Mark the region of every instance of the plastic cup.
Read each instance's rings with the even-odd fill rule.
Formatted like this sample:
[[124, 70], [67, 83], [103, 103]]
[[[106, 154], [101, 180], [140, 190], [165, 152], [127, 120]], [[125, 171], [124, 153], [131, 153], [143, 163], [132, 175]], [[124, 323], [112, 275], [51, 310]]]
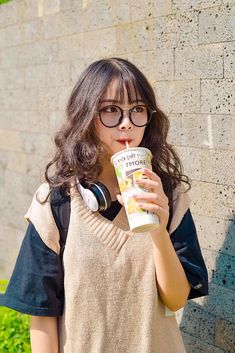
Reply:
[[159, 220], [157, 215], [149, 212], [140, 208], [133, 196], [134, 195], [149, 192], [149, 191], [138, 185], [136, 181], [141, 178], [147, 178], [140, 169], [147, 168], [152, 170], [151, 159], [152, 161], [152, 156], [151, 151], [146, 148], [140, 147], [133, 148], [128, 148], [115, 154], [111, 157], [111, 161], [114, 166], [120, 190], [122, 195], [127, 216], [130, 228], [132, 231], [138, 233], [151, 231], [155, 229], [159, 226]]

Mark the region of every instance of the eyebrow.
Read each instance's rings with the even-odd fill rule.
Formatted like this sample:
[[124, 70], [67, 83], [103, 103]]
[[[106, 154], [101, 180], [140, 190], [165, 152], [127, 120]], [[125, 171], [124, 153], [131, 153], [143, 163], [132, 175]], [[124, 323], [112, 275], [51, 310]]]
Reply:
[[[114, 99], [103, 99], [105, 100], [101, 100], [100, 103], [100, 104], [103, 103], [119, 103], [121, 104], [122, 102], [118, 100]], [[131, 101], [131, 103], [136, 103], [140, 102], [144, 103], [144, 101], [140, 99], [138, 100]]]

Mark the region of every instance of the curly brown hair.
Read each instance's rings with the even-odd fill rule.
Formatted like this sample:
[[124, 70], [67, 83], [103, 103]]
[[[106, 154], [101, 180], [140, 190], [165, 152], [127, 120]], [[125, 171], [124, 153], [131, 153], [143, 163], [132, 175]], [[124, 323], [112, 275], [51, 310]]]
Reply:
[[[46, 165], [45, 177], [51, 188], [60, 186], [69, 193], [69, 186], [75, 177], [89, 181], [93, 181], [97, 179], [102, 170], [103, 145], [97, 136], [95, 128], [94, 117], [100, 102], [108, 87], [111, 81], [115, 80], [117, 83], [117, 94], [122, 100], [124, 96], [124, 90], [126, 90], [128, 95], [128, 99], [130, 103], [137, 99], [137, 94], [150, 109], [156, 110], [149, 124], [146, 126], [144, 136], [141, 142], [140, 146], [148, 148], [152, 153], [153, 157], [152, 161], [153, 171], [160, 176], [162, 181], [164, 190], [172, 207], [172, 193], [174, 189], [179, 183], [183, 182], [187, 184], [189, 190], [190, 186], [188, 177], [183, 174], [183, 167], [177, 154], [171, 145], [166, 141], [169, 128], [169, 121], [166, 115], [161, 111], [157, 105], [153, 89], [144, 75], [135, 65], [128, 61], [121, 58], [109, 58], [96, 61], [89, 66], [80, 77], [75, 85], [69, 98], [66, 110], [66, 114], [67, 118], [62, 126], [55, 136], [56, 153], [50, 162]], [[53, 174], [49, 177], [49, 170], [51, 166], [55, 167]]]

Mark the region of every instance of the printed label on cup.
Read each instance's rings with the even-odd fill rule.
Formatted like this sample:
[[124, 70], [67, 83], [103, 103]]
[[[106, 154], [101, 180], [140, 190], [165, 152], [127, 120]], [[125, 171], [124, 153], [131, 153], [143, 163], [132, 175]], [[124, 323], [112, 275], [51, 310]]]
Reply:
[[122, 195], [126, 212], [130, 227], [133, 232], [144, 232], [153, 230], [159, 226], [159, 219], [156, 215], [140, 208], [133, 195], [149, 192], [135, 182], [139, 179], [148, 178], [141, 169], [145, 168], [152, 169], [151, 161], [152, 157], [151, 150], [150, 152], [147, 148], [137, 147], [135, 148], [129, 148], [121, 151], [112, 156], [111, 161], [113, 163], [118, 181], [120, 190]]

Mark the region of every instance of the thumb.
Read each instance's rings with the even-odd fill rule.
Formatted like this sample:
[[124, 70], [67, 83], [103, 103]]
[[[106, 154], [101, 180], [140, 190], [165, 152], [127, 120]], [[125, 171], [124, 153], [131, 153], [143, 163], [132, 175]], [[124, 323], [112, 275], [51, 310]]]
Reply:
[[121, 195], [122, 194], [117, 194], [116, 197], [119, 202], [123, 207], [124, 204], [123, 199]]

